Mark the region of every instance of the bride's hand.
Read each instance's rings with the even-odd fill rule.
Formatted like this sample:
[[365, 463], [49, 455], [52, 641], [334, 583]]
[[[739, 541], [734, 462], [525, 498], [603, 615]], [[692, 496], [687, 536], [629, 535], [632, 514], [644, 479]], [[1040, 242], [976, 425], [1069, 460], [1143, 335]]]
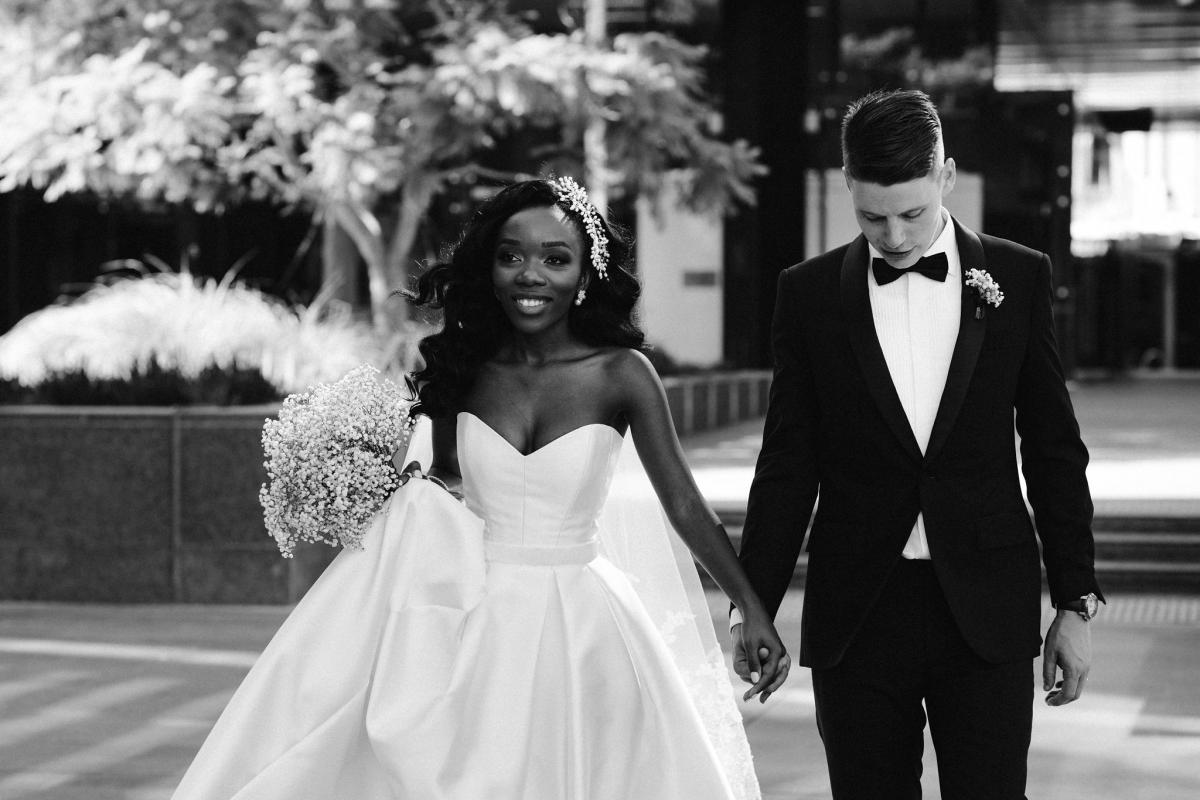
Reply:
[[418, 461], [412, 461], [399, 472], [400, 484], [402, 486], [406, 485], [408, 481], [415, 478], [429, 480], [444, 489], [454, 497], [459, 500], [463, 500], [461, 492], [451, 488], [447, 483], [440, 478], [430, 473], [425, 472]]
[[764, 616], [760, 621], [749, 616], [745, 622], [735, 626], [732, 631], [735, 644], [735, 671], [745, 679], [747, 675], [752, 685], [743, 696], [743, 700], [749, 700], [756, 694], [760, 694], [760, 702], [766, 702], [767, 698], [781, 687], [789, 674], [791, 659], [772, 623]]

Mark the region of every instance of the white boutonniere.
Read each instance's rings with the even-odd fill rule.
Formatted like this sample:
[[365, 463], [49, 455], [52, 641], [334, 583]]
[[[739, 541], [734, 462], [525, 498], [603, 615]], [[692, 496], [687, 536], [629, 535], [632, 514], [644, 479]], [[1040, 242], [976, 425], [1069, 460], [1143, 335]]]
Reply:
[[973, 289], [976, 297], [976, 319], [982, 319], [985, 312], [984, 307], [985, 303], [998, 308], [1004, 300], [1004, 294], [995, 280], [987, 271], [976, 269], [969, 269], [966, 274], [967, 278], [965, 282], [966, 287]]

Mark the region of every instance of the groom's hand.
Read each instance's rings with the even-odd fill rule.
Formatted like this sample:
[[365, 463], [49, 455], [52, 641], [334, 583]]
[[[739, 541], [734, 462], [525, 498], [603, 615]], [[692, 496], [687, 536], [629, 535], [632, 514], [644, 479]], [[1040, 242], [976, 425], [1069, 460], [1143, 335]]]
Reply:
[[[1072, 702], [1080, 697], [1091, 666], [1092, 652], [1090, 624], [1073, 611], [1060, 610], [1046, 634], [1043, 656], [1043, 688], [1047, 693], [1045, 700], [1049, 706], [1061, 706]], [[1054, 681], [1060, 668], [1063, 676], [1061, 681]]]
[[[745, 682], [752, 684], [751, 688], [743, 695], [743, 700], [748, 700], [757, 694], [763, 703], [782, 686], [790, 670], [790, 658], [772, 627], [770, 634], [769, 641], [774, 643], [774, 648], [777, 652], [773, 653], [772, 647], [760, 646], [754, 650], [749, 649], [743, 636], [743, 624], [735, 624], [730, 628], [734, 649], [733, 657], [735, 673]], [[759, 638], [752, 632], [751, 637]]]

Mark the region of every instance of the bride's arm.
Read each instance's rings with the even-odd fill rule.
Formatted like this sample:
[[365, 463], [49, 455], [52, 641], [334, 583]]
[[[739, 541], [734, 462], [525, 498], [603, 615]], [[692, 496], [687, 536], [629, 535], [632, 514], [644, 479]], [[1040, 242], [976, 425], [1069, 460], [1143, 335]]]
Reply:
[[763, 605], [752, 588], [726, 532], [698, 489], [675, 432], [664, 388], [649, 360], [639, 352], [629, 350], [616, 360], [612, 384], [621, 394], [621, 404], [629, 421], [633, 440], [642, 463], [669, 520], [694, 556], [740, 611], [746, 621], [741, 632], [749, 654], [758, 654], [763, 647], [769, 652], [762, 660], [760, 678], [747, 693], [746, 698], [761, 691], [774, 692], [786, 676], [790, 661]]
[[456, 434], [456, 416], [449, 415], [431, 420], [431, 441], [432, 457], [428, 466], [416, 461], [397, 467], [401, 474], [402, 483], [406, 481], [408, 476], [425, 477], [430, 478], [441, 484], [456, 498], [462, 499], [461, 477], [457, 455]]
[[462, 481], [457, 452], [457, 417], [453, 414], [446, 414], [433, 420], [432, 433], [433, 459], [428, 474], [441, 480], [454, 495], [461, 498], [462, 490]]

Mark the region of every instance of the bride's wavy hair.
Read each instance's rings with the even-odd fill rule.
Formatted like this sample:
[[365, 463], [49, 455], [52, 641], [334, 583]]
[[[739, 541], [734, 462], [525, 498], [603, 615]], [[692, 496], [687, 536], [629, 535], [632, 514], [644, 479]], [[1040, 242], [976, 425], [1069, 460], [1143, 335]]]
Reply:
[[445, 260], [430, 267], [418, 279], [416, 290], [407, 297], [413, 304], [442, 310], [442, 330], [423, 339], [418, 346], [425, 366], [414, 375], [419, 387], [419, 401], [412, 411], [434, 417], [459, 410], [462, 397], [470, 390], [481, 366], [495, 354], [513, 330], [494, 292], [492, 269], [498, 234], [505, 222], [515, 214], [531, 207], [558, 207], [575, 226], [586, 249], [579, 262], [589, 278], [585, 302], [572, 306], [567, 317], [570, 333], [591, 346], [616, 346], [642, 349], [645, 336], [632, 316], [641, 286], [629, 270], [633, 248], [621, 227], [603, 221], [608, 240], [607, 276], [601, 279], [591, 262], [592, 243], [581, 215], [559, 199], [556, 189], [547, 180], [531, 180], [510, 185], [481, 204], [468, 221], [461, 236]]

